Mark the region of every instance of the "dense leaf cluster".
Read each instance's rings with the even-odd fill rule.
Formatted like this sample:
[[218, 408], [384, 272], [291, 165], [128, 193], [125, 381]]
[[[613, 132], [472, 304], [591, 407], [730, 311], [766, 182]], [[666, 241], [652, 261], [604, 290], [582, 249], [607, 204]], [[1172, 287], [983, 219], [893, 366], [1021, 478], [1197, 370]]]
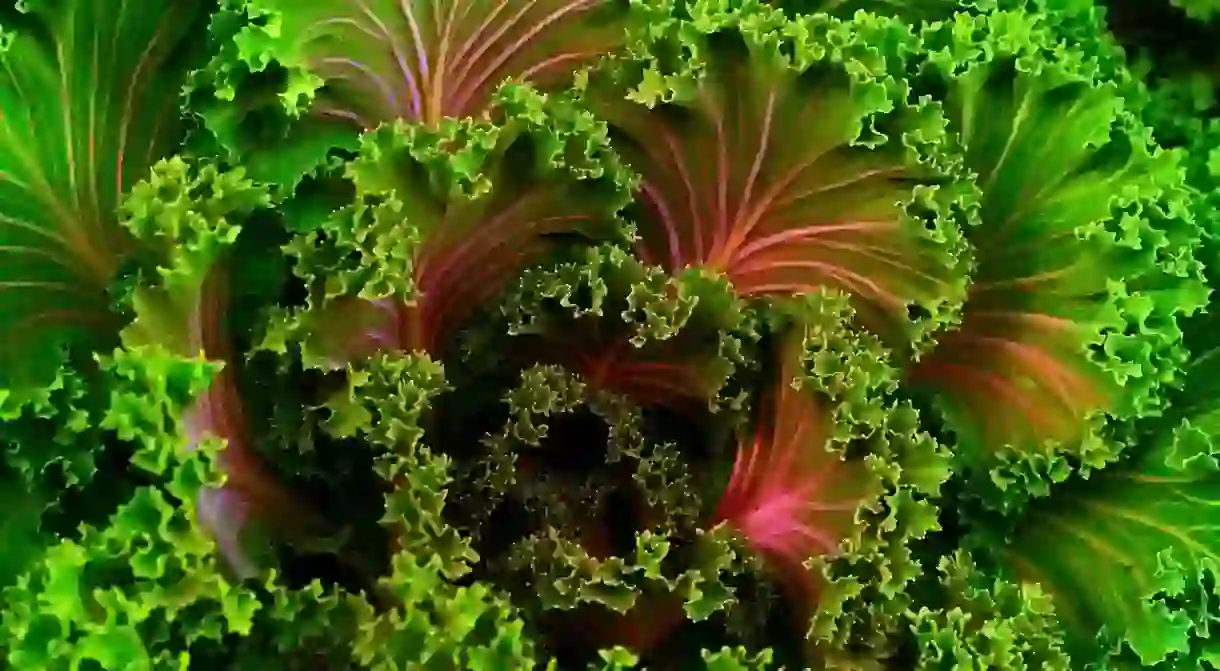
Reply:
[[1083, 0], [18, 0], [0, 10], [0, 668], [16, 671], [673, 669], [1018, 670], [1220, 669], [1213, 629], [1220, 615], [1220, 344], [1210, 288], [1220, 281], [1219, 6], [1205, 0], [1104, 4]]

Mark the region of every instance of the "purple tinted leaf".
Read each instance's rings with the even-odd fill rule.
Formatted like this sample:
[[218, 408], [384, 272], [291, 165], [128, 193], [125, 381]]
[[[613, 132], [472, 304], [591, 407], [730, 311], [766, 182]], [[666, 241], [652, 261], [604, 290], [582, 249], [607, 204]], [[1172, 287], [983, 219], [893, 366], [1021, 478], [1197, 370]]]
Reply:
[[246, 500], [231, 487], [226, 485], [218, 488], [208, 488], [200, 492], [196, 502], [200, 524], [212, 537], [216, 543], [221, 554], [241, 579], [253, 578], [259, 570], [253, 559], [241, 544], [241, 534], [250, 517]]
[[593, 78], [587, 98], [592, 110], [610, 124], [616, 148], [642, 177], [637, 215], [640, 236], [635, 251], [646, 263], [662, 265], [675, 274], [695, 265], [724, 274], [742, 296], [798, 295], [820, 288], [836, 288], [850, 293], [861, 318], [870, 328], [896, 342], [910, 329], [909, 304], [932, 305], [953, 295], [959, 282], [950, 249], [907, 209], [938, 180], [903, 141], [894, 140], [880, 146], [866, 146], [857, 140], [888, 103], [880, 85], [852, 84], [821, 64], [804, 73], [760, 55], [769, 47], [731, 49], [728, 38], [707, 46], [707, 69], [690, 86], [675, 87], [672, 99], [649, 106], [631, 100], [632, 94], [609, 76]]
[[829, 401], [795, 385], [795, 376], [801, 362], [798, 350], [789, 349], [777, 385], [765, 399], [764, 411], [755, 435], [740, 444], [727, 488], [717, 507], [712, 523], [727, 523], [779, 573], [793, 593], [807, 601], [815, 587], [815, 577], [803, 564], [811, 557], [836, 554], [853, 529], [861, 502], [876, 494], [876, 483], [863, 461], [848, 461], [834, 451], [834, 407]]

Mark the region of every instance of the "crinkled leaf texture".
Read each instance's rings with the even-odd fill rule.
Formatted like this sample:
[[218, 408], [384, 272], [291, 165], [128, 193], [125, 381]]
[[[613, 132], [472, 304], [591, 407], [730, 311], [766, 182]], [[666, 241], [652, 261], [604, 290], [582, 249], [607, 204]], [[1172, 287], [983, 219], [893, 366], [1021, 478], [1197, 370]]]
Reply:
[[910, 614], [911, 626], [919, 647], [920, 656], [917, 668], [943, 668], [952, 663], [960, 668], [981, 668], [1014, 671], [1037, 668], [1052, 671], [1068, 671], [1073, 668], [1063, 643], [1063, 636], [1051, 598], [1039, 585], [1031, 583], [1014, 583], [987, 575], [968, 552], [960, 550], [942, 558], [936, 567], [944, 604], [931, 609], [926, 604]]
[[[1118, 84], [1101, 80], [1095, 67], [1066, 51], [1029, 16], [1019, 12], [998, 12], [931, 27], [923, 35], [930, 56], [921, 67], [928, 81], [947, 91], [944, 107], [982, 192], [980, 222], [965, 233], [975, 251], [976, 265], [960, 326], [940, 336], [933, 352], [908, 372], [911, 386], [932, 391], [963, 458], [993, 478], [1001, 489], [1017, 481], [1005, 498], [1046, 493], [1047, 483], [1003, 472], [1005, 460], [1058, 482], [1071, 470], [1056, 457], [1066, 453], [1093, 469], [1114, 459], [1113, 450], [1097, 441], [1103, 415], [1127, 418], [1156, 410], [1159, 388], [1173, 378], [1184, 358], [1177, 318], [1202, 308], [1208, 294], [1191, 250], [1196, 242], [1178, 155], [1159, 149], [1136, 117], [1124, 109]], [[1025, 460], [1044, 460], [1036, 469]]]
[[331, 0], [303, 5], [285, 0], [248, 0], [246, 14], [260, 20], [236, 38], [247, 61], [274, 60], [293, 74], [284, 97], [289, 105], [307, 102], [290, 96], [307, 96], [318, 114], [350, 119], [365, 129], [399, 118], [435, 127], [447, 119], [477, 116], [491, 101], [495, 89], [507, 79], [535, 83], [547, 88], [568, 83], [582, 66], [617, 48], [626, 39], [623, 5], [603, 0], [549, 0], [520, 4], [497, 0], [459, 0], [450, 3], [433, 0], [375, 0], [361, 3]]
[[[13, 671], [76, 669], [684, 669], [1188, 669], [1220, 667], [1215, 629], [1220, 465], [1213, 320], [1177, 323], [1206, 302], [1199, 244], [1216, 241], [1215, 125], [1143, 89], [1119, 55], [1092, 0], [317, 0], [185, 0], [22, 0], [0, 16], [0, 291], [1, 651]], [[279, 541], [260, 556], [257, 533]]]
[[[510, 417], [501, 430], [484, 438], [482, 444], [486, 451], [472, 468], [468, 480], [475, 488], [479, 509], [472, 511], [476, 528], [482, 526], [496, 504], [510, 496], [524, 502], [541, 527], [562, 527], [598, 513], [596, 509], [608, 490], [621, 486], [639, 505], [646, 529], [691, 530], [699, 523], [701, 489], [694, 481], [695, 466], [672, 444], [651, 442], [646, 436], [643, 409], [627, 398], [587, 383], [583, 378], [555, 365], [536, 364], [520, 372], [520, 383], [503, 397]], [[570, 452], [573, 448], [565, 439], [564, 422], [583, 416], [606, 428], [605, 444], [580, 448], [584, 453], [602, 455], [601, 461], [626, 477], [624, 482], [598, 471], [578, 474], [546, 468], [543, 451]], [[604, 546], [602, 538], [593, 544]]]
[[[213, 31], [232, 35], [208, 69], [193, 80], [203, 117], [222, 144], [248, 158], [257, 176], [290, 187], [319, 164], [332, 147], [350, 147], [353, 133], [399, 119], [435, 128], [460, 118], [485, 118], [493, 107], [497, 89], [506, 82], [528, 83], [546, 91], [569, 87], [577, 72], [627, 43], [630, 26], [640, 23], [639, 12], [624, 0], [546, 0], [524, 3], [501, 0], [376, 0], [361, 2], [330, 0], [303, 4], [287, 0], [241, 0], [216, 19]], [[277, 102], [281, 110], [258, 109]], [[260, 134], [251, 131], [255, 123], [263, 126]], [[280, 156], [271, 156], [268, 150], [285, 152]]]
[[[1145, 424], [1132, 457], [1088, 481], [1072, 483], [1046, 501], [1030, 509], [1013, 539], [1001, 549], [999, 560], [1018, 579], [1038, 583], [1053, 598], [1067, 636], [1068, 648], [1077, 664], [1091, 663], [1097, 670], [1131, 663], [1157, 669], [1199, 668], [1220, 663], [1211, 632], [1217, 615], [1217, 571], [1220, 566], [1220, 536], [1212, 519], [1220, 494], [1220, 461], [1216, 450], [1220, 419], [1214, 396], [1205, 401], [1195, 394], [1210, 390], [1216, 367], [1208, 355], [1187, 373], [1188, 384], [1181, 397], [1185, 410]], [[1200, 386], [1190, 384], [1196, 375]]]
[[515, 354], [524, 359], [560, 364], [597, 389], [627, 396], [641, 406], [657, 405], [695, 411], [740, 406], [743, 390], [728, 384], [739, 368], [752, 366], [750, 355], [758, 336], [746, 307], [723, 279], [693, 270], [676, 277], [659, 267], [645, 265], [624, 248], [605, 246], [586, 250], [578, 260], [553, 266], [527, 269], [502, 306], [512, 335], [522, 338], [511, 345]]
[[[746, 438], [738, 448], [726, 489], [713, 515], [713, 524], [725, 523], [732, 528], [781, 575], [785, 584], [802, 602], [817, 598], [812, 579], [804, 564], [809, 558], [838, 555], [854, 531], [859, 509], [878, 495], [882, 487], [866, 460], [846, 458], [843, 447], [858, 435], [836, 415], [842, 412], [850, 417], [852, 407], [840, 408], [832, 392], [811, 384], [803, 367], [820, 363], [806, 360], [804, 335], [799, 333], [783, 344], [776, 386], [763, 401], [754, 437]], [[868, 368], [844, 366], [833, 374], [845, 376], [863, 375]], [[877, 380], [857, 378], [843, 384], [866, 389]], [[808, 353], [825, 361], [836, 352]]]
[[230, 315], [233, 291], [256, 291], [257, 287], [234, 287], [231, 268], [250, 262], [233, 251], [248, 217], [272, 204], [268, 188], [251, 182], [241, 169], [226, 171], [208, 162], [189, 161], [176, 157], [156, 163], [148, 179], [136, 185], [123, 204], [123, 225], [145, 249], [159, 251], [153, 280], [137, 284], [129, 294], [134, 321], [121, 333], [127, 347], [157, 346], [185, 358], [201, 356], [222, 366], [212, 382], [181, 418], [192, 444], [211, 437], [226, 442], [218, 461], [227, 481], [220, 490], [204, 489], [199, 500], [201, 520], [234, 568], [244, 576], [254, 575], [259, 568], [242, 546], [249, 523], [273, 531], [278, 538], [298, 540], [327, 534], [320, 515], [286, 489], [255, 452], [234, 370], [242, 361], [235, 352]]
[[3, 523], [6, 551], [0, 563], [0, 585], [7, 586], [29, 558], [40, 552], [47, 536], [53, 534], [53, 517], [67, 521], [74, 526], [80, 522], [93, 523], [105, 518], [127, 495], [122, 486], [115, 487], [104, 468], [109, 460], [124, 453], [122, 446], [106, 440], [106, 433], [100, 428], [108, 401], [105, 381], [87, 373], [96, 370], [91, 361], [78, 358], [60, 367], [54, 382], [39, 389], [36, 394], [13, 394], [11, 390], [0, 390], [0, 448], [3, 452], [1, 470], [11, 496]]
[[[681, 37], [649, 43], [650, 54], [592, 73], [584, 89], [588, 107], [609, 123], [614, 146], [641, 176], [640, 193], [632, 212], [640, 232], [634, 248], [642, 260], [678, 273], [694, 265], [725, 276], [740, 295], [751, 297], [797, 295], [827, 286], [851, 292], [862, 323], [882, 336], [891, 348], [920, 350], [931, 332], [952, 320], [966, 287], [960, 224], [969, 219], [969, 187], [958, 180], [950, 155], [943, 150], [944, 120], [935, 106], [907, 102], [906, 88], [889, 73], [901, 70], [916, 38], [900, 25], [868, 15], [846, 22], [821, 15], [789, 20], [776, 10], [749, 2], [727, 13], [714, 2], [692, 2], [687, 10], [693, 18], [667, 30]], [[682, 70], [671, 74], [666, 67], [671, 53], [681, 54]]]
[[422, 425], [437, 396], [448, 391], [442, 366], [422, 354], [390, 352], [379, 354], [349, 368], [350, 387], [331, 401], [332, 420], [327, 428], [337, 436], [364, 437], [378, 449], [375, 471], [391, 487], [380, 522], [394, 532], [394, 547], [390, 574], [379, 581], [378, 590], [391, 606], [382, 613], [370, 607], [367, 601], [349, 598], [345, 608], [355, 610], [359, 618], [350, 632], [353, 659], [362, 665], [399, 664], [402, 659], [472, 669], [531, 668], [539, 662], [518, 610], [499, 589], [480, 581], [461, 587], [453, 583], [469, 574], [480, 557], [466, 537], [443, 517], [452, 480], [450, 460], [425, 444]]
[[[949, 453], [920, 427], [918, 412], [906, 403], [890, 400], [897, 375], [877, 337], [858, 328], [850, 296], [838, 291], [821, 291], [775, 307], [770, 331], [781, 336], [779, 374], [762, 407], [756, 435], [742, 442], [726, 490], [712, 519], [737, 533], [779, 577], [808, 623], [809, 652], [828, 668], [849, 669], [893, 655], [893, 635], [905, 625], [904, 614], [912, 597], [905, 591], [920, 572], [919, 562], [911, 556], [911, 544], [939, 528], [934, 500], [949, 475]], [[861, 571], [878, 578], [861, 582]]]
[[630, 231], [616, 215], [628, 198], [632, 180], [610, 150], [604, 126], [563, 98], [548, 97], [526, 87], [508, 87], [496, 100], [502, 123], [451, 120], [437, 130], [399, 120], [363, 136], [361, 154], [345, 166], [343, 180], [354, 191], [353, 202], [337, 210], [314, 229], [301, 233], [286, 249], [297, 260], [293, 271], [310, 286], [309, 306], [272, 325], [265, 348], [282, 349], [289, 340], [301, 342], [309, 365], [333, 367], [382, 349], [426, 352], [438, 357], [470, 316], [509, 288], [523, 268], [547, 256], [561, 240], [622, 241]]
[[192, 448], [179, 430], [181, 413], [208, 385], [216, 367], [199, 360], [185, 360], [158, 347], [116, 350], [113, 355], [98, 358], [111, 389], [108, 411], [102, 426], [120, 440], [137, 445], [132, 464], [155, 478], [158, 484], [142, 487], [103, 524], [83, 527], [77, 537], [51, 544], [36, 564], [6, 591], [3, 628], [9, 665], [14, 669], [47, 669], [91, 662], [105, 668], [162, 668], [181, 664], [187, 655], [172, 639], [198, 642], [218, 639], [229, 633], [249, 633], [253, 615], [260, 606], [252, 594], [233, 589], [217, 559], [211, 539], [200, 533], [193, 501], [203, 488], [218, 485], [220, 478], [212, 466], [218, 446], [214, 441]]
[[205, 3], [190, 0], [66, 1], [23, 1], [0, 51], [0, 203], [0, 386], [18, 390], [52, 382], [64, 347], [77, 342], [103, 347], [113, 346], [120, 323], [109, 310], [108, 285], [130, 248], [130, 239], [118, 225], [118, 205], [123, 195], [163, 155], [174, 152], [181, 133], [179, 102], [174, 94], [186, 77], [186, 57], [195, 46], [188, 39], [206, 16]]
[[[490, 517], [501, 506], [519, 507], [528, 524], [503, 557], [486, 557], [492, 565], [503, 565], [516, 602], [535, 612], [560, 645], [571, 645], [571, 639], [594, 648], [621, 644], [643, 654], [658, 645], [685, 620], [703, 622], [736, 602], [729, 578], [740, 570], [729, 536], [700, 530], [700, 487], [691, 474], [698, 468], [673, 446], [647, 441], [643, 412], [626, 398], [605, 392], [557, 366], [536, 365], [522, 372], [520, 384], [504, 397], [511, 416], [503, 429], [485, 439], [486, 453], [468, 476], [474, 508], [466, 514], [481, 538], [499, 534]], [[608, 468], [564, 469], [548, 464], [547, 456], [577, 451], [595, 454]], [[605, 427], [605, 446], [570, 441], [572, 422], [586, 417]], [[635, 510], [632, 522], [614, 519], [625, 507]]]

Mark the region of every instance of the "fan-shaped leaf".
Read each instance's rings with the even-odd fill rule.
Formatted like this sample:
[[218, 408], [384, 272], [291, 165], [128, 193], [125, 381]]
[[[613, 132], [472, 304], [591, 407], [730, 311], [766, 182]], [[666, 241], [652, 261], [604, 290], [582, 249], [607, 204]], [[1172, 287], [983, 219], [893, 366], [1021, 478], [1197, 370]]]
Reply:
[[24, 12], [0, 57], [0, 265], [0, 387], [50, 379], [61, 347], [72, 342], [112, 343], [119, 325], [110, 313], [105, 289], [130, 246], [128, 235], [118, 225], [118, 202], [133, 182], [145, 178], [151, 165], [176, 147], [180, 131], [177, 93], [185, 77], [186, 39], [199, 24], [207, 4], [193, 0], [71, 0], [52, 2], [39, 0], [23, 3]]

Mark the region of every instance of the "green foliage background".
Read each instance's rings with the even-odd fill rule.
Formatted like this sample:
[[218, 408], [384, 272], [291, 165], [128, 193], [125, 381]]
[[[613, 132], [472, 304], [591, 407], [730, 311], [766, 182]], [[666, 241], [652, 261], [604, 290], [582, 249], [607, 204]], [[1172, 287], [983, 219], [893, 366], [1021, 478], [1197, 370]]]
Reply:
[[1212, 289], [1220, 279], [1220, 19], [1210, 0], [318, 0], [17, 0], [0, 6], [0, 668], [17, 671], [205, 669], [525, 669], [1220, 670], [1220, 369]]

